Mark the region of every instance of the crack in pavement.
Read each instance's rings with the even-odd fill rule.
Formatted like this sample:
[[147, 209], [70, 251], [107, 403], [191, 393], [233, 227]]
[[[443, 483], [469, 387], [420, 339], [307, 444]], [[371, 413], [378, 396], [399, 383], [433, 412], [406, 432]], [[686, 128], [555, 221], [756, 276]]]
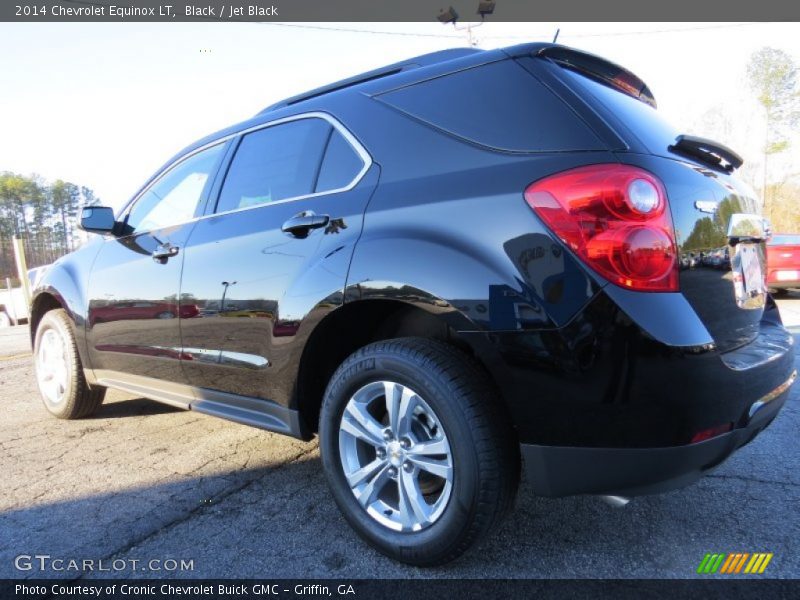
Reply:
[[737, 475], [711, 474], [704, 476], [710, 479], [733, 479], [757, 483], [764, 484], [768, 484], [795, 487], [800, 487], [800, 483], [788, 481], [780, 481], [763, 479], [752, 477]]

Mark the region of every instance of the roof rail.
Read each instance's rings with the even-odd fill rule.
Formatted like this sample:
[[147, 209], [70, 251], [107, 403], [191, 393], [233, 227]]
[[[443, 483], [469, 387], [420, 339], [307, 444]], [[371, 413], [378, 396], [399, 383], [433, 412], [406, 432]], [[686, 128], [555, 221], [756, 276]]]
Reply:
[[326, 85], [280, 101], [269, 106], [258, 113], [259, 115], [285, 107], [329, 93], [399, 73], [408, 70], [444, 62], [483, 51], [475, 48], [453, 48], [423, 55], [386, 66]]

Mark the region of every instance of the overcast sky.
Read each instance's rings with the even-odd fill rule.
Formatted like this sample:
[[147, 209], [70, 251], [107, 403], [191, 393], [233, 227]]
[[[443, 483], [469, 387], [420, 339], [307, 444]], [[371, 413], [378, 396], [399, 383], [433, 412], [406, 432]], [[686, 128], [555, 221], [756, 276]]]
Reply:
[[[323, 28], [344, 28], [410, 34], [362, 33], [252, 23], [168, 24], [0, 24], [0, 171], [35, 172], [50, 180], [61, 178], [93, 188], [106, 204], [119, 205], [173, 153], [199, 137], [250, 116], [272, 102], [311, 88], [395, 61], [440, 49], [466, 45], [466, 34], [435, 22], [404, 24], [319, 24]], [[623, 65], [642, 77], [654, 92], [661, 111], [681, 129], [698, 133], [709, 112], [729, 118], [729, 143], [750, 161], [758, 161], [761, 116], [746, 85], [745, 68], [750, 55], [764, 45], [782, 49], [800, 63], [800, 24], [623, 23], [510, 24], [489, 23], [473, 31], [483, 49], [549, 39], [560, 26], [559, 42], [602, 55]]]

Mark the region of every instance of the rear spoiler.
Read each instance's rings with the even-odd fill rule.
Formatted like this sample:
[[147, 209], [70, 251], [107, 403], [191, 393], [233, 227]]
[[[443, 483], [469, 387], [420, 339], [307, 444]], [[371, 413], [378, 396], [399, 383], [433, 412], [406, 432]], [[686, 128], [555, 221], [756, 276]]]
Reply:
[[742, 157], [732, 150], [722, 144], [706, 138], [687, 135], [679, 135], [674, 143], [668, 147], [669, 151], [690, 156], [712, 166], [721, 168], [730, 172], [740, 167], [743, 163]]
[[534, 55], [546, 58], [563, 67], [569, 68], [594, 79], [602, 83], [655, 108], [657, 107], [656, 101], [651, 91], [644, 81], [630, 71], [603, 58], [587, 53], [562, 46], [548, 46], [538, 50]]

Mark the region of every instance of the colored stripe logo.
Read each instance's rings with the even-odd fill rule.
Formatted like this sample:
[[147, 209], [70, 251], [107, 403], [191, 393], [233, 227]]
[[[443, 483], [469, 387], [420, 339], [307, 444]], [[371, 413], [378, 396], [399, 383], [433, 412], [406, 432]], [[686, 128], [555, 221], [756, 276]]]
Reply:
[[773, 557], [773, 553], [707, 553], [704, 557], [697, 569], [697, 574], [760, 574], [764, 572]]

